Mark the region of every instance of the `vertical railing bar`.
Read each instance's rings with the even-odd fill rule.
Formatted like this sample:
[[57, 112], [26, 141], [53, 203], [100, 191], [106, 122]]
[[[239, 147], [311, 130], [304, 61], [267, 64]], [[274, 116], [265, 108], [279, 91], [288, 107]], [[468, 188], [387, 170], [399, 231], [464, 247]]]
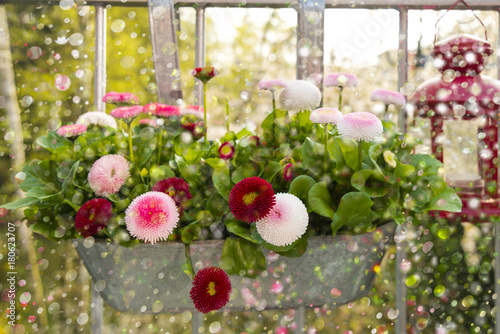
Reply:
[[305, 322], [305, 308], [306, 307], [302, 306], [296, 309], [295, 310], [295, 319], [297, 326], [296, 333], [298, 334], [302, 334], [307, 332], [304, 330]]
[[106, 8], [100, 4], [95, 6], [95, 49], [94, 72], [94, 106], [96, 110], [105, 112], [105, 105], [103, 100], [106, 90], [106, 36], [107, 32], [106, 13]]
[[[396, 320], [396, 324], [395, 333], [406, 333], [407, 318], [406, 289], [406, 275], [404, 271], [404, 266], [406, 258], [406, 233], [407, 227], [405, 222], [402, 225], [397, 227], [396, 234], [397, 237], [396, 242], [396, 308], [398, 311], [398, 316]], [[399, 8], [399, 36], [398, 59], [398, 89], [400, 90], [407, 83], [408, 79], [408, 8]], [[407, 119], [404, 108], [401, 108], [398, 118], [399, 127], [401, 132], [406, 133], [407, 129]]]
[[95, 290], [95, 286], [93, 281], [91, 281], [91, 330], [93, 334], [103, 334], [103, 300], [99, 292]]
[[191, 320], [192, 328], [192, 334], [198, 334], [200, 333], [199, 328], [204, 326], [204, 318], [203, 320], [204, 315], [200, 312], [196, 312], [196, 311], [192, 313], [192, 322]]
[[[196, 8], [196, 16], [195, 39], [195, 67], [204, 67], [206, 63], [205, 54], [206, 47], [205, 44], [205, 8], [201, 6]], [[201, 105], [203, 102], [203, 88], [199, 80], [193, 79], [195, 82], [195, 96], [194, 105]]]

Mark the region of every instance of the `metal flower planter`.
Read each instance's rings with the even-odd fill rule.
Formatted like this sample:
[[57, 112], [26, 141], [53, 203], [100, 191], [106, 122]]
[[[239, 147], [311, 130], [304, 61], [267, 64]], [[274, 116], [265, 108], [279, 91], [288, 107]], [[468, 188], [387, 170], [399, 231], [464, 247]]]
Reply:
[[[341, 235], [329, 237], [311, 237], [305, 254], [298, 258], [287, 258], [265, 250], [268, 268], [255, 279], [231, 276], [233, 291], [229, 302], [225, 308], [233, 311], [295, 308], [301, 306], [341, 305], [360, 298], [370, 290], [375, 273], [373, 268], [382, 261], [388, 244], [394, 235], [395, 224], [388, 224], [378, 228], [372, 232], [359, 235]], [[135, 313], [173, 313], [196, 310], [189, 297], [191, 286], [191, 280], [181, 269], [185, 261], [184, 248], [183, 243], [162, 243], [154, 245], [144, 244], [131, 248], [99, 242], [90, 245], [82, 239], [75, 239], [74, 244], [93, 279], [95, 288], [109, 305], [117, 310]], [[192, 260], [196, 270], [211, 265], [218, 266], [224, 240], [211, 240], [193, 243], [191, 247]]]

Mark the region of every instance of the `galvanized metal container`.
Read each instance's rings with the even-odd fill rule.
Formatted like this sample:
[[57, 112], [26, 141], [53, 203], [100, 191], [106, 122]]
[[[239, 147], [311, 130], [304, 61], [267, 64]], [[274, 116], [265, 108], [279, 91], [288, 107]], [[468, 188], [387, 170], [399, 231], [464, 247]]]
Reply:
[[[374, 269], [382, 260], [389, 242], [394, 234], [395, 224], [388, 224], [378, 228], [372, 232], [359, 235], [340, 235], [329, 237], [310, 237], [306, 254], [298, 258], [288, 258], [265, 250], [268, 268], [255, 279], [231, 276], [233, 291], [229, 302], [225, 308], [233, 311], [295, 308], [302, 306], [310, 307], [326, 305], [341, 305], [360, 298], [370, 290], [375, 273]], [[191, 286], [191, 279], [182, 271], [185, 261], [184, 244], [178, 243], [143, 244], [130, 248], [103, 242], [91, 242], [76, 238], [73, 243], [84, 262], [95, 283], [94, 287], [108, 304], [117, 310], [135, 313], [173, 313], [196, 310], [189, 297]], [[218, 266], [224, 239], [191, 243], [191, 253], [195, 270], [210, 266]]]

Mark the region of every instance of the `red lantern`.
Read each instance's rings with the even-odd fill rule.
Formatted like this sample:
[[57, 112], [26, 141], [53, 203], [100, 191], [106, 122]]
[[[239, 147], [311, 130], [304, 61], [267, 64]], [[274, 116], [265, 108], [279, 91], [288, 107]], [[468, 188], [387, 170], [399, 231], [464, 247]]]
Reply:
[[414, 107], [414, 114], [423, 124], [428, 123], [430, 131], [430, 146], [435, 157], [444, 163], [445, 177], [448, 184], [456, 189], [463, 202], [463, 209], [461, 215], [467, 215], [468, 220], [477, 220], [486, 215], [500, 215], [498, 185], [498, 125], [500, 101], [500, 81], [480, 75], [485, 66], [487, 58], [493, 51], [487, 40], [468, 35], [455, 35], [435, 44], [432, 53], [435, 65], [442, 75], [427, 81], [419, 86], [409, 101]]

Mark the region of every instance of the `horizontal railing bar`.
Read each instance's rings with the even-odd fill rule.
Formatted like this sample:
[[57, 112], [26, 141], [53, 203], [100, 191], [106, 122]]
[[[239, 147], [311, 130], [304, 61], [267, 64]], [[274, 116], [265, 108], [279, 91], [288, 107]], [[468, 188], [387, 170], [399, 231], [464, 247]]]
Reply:
[[[397, 9], [403, 7], [410, 9], [448, 9], [451, 3], [450, 1], [427, 0], [326, 0], [326, 8], [392, 8]], [[282, 0], [179, 0], [175, 6], [182, 7], [202, 6], [211, 7], [229, 7], [262, 8], [268, 7], [273, 8], [294, 8], [298, 5], [298, 1]], [[121, 0], [76, 0], [77, 5], [92, 5], [101, 4], [115, 6], [133, 6], [138, 7], [147, 5], [147, 0], [129, 0], [125, 1]], [[480, 10], [500, 10], [500, 0], [469, 0], [468, 3], [472, 8]], [[0, 4], [31, 5], [58, 5], [60, 0], [0, 0]], [[467, 9], [460, 4], [455, 8], [460, 9]]]

